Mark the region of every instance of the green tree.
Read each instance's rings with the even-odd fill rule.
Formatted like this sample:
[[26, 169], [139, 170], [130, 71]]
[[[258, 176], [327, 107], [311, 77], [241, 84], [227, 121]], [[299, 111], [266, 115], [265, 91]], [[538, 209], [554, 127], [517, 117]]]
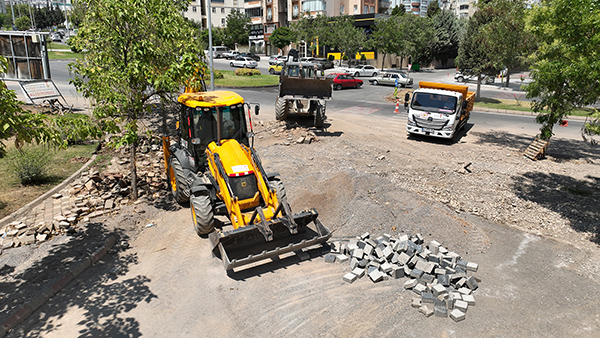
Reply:
[[481, 39], [483, 46], [487, 49], [489, 54], [495, 55], [501, 65], [507, 68], [507, 72], [505, 86], [508, 87], [510, 79], [510, 71], [525, 64], [526, 58], [533, 48], [533, 37], [525, 31], [525, 17], [526, 5], [524, 0], [494, 0], [483, 4], [477, 9], [491, 19], [481, 29]]
[[434, 16], [431, 19], [434, 31], [434, 37], [428, 44], [428, 53], [435, 59], [439, 60], [442, 64], [443, 67], [445, 67], [449, 59], [454, 59], [458, 55], [458, 51], [460, 38], [460, 29], [458, 20], [452, 12], [443, 10], [439, 12]]
[[434, 0], [430, 2], [427, 9], [427, 14], [426, 12], [427, 17], [432, 18], [441, 11], [439, 4], [437, 0]]
[[354, 59], [355, 54], [367, 45], [366, 38], [363, 30], [354, 26], [354, 19], [350, 16], [344, 15], [342, 16], [334, 17], [325, 25], [321, 25], [318, 27], [322, 27], [319, 37], [319, 42], [325, 44], [337, 49], [345, 55], [349, 56], [350, 59]]
[[248, 43], [249, 35], [249, 27], [251, 22], [250, 17], [246, 14], [236, 10], [232, 10], [228, 15], [226, 19], [225, 38], [223, 42], [227, 46], [232, 49], [235, 48], [235, 44], [241, 44], [245, 45]]
[[48, 14], [50, 23], [52, 25], [61, 25], [64, 23], [65, 19], [64, 13], [59, 9], [58, 5], [56, 5], [52, 8], [51, 8]]
[[428, 49], [428, 45], [434, 38], [434, 29], [429, 18], [412, 15], [408, 15], [401, 17], [403, 30], [407, 31], [407, 39], [409, 42], [405, 51], [404, 54], [411, 56], [413, 62], [416, 62], [425, 65], [431, 62], [433, 58]]
[[275, 29], [269, 38], [269, 41], [276, 47], [282, 50], [296, 39], [293, 31], [288, 27], [281, 27], [276, 29]]
[[72, 81], [83, 96], [94, 100], [93, 115], [100, 120], [105, 131], [116, 133], [123, 132], [112, 145], [117, 146], [130, 145], [130, 153], [132, 189], [132, 198], [137, 199], [136, 147], [139, 135], [138, 119], [141, 113], [151, 111], [147, 101], [156, 96], [166, 101], [184, 85], [197, 88], [202, 75], [206, 74], [206, 66], [199, 59], [202, 54], [201, 45], [195, 29], [187, 24], [181, 13], [187, 8], [188, 1], [182, 0], [173, 1], [155, 0], [81, 0], [86, 3], [88, 10], [84, 16], [77, 36], [73, 37], [75, 47], [89, 50], [82, 59], [77, 60], [70, 68], [76, 76]]
[[397, 6], [393, 8], [391, 15], [394, 16], [401, 16], [406, 14], [406, 11], [404, 6], [402, 4], [401, 6]]
[[15, 19], [15, 25], [17, 29], [17, 30], [24, 31], [30, 28], [31, 26], [31, 21], [29, 17], [25, 15], [24, 15]]
[[[65, 145], [57, 132], [45, 123], [46, 116], [42, 114], [33, 114], [23, 109], [14, 91], [8, 89], [2, 80], [0, 86], [0, 122], [0, 158], [5, 156], [6, 152], [6, 146], [5, 142], [10, 138], [14, 138], [15, 145], [19, 148], [25, 143], [46, 143], [50, 145]], [[8, 69], [8, 61], [2, 56], [0, 56], [0, 73], [5, 73]]]
[[376, 20], [374, 28], [369, 40], [370, 47], [384, 54], [383, 55], [382, 70], [383, 71], [386, 55], [391, 54], [400, 55], [405, 48], [407, 41], [405, 39], [404, 32], [400, 27], [400, 20], [395, 15], [388, 18], [380, 18]]
[[[532, 9], [527, 21], [527, 29], [538, 39], [539, 49], [532, 55], [533, 63], [533, 69], [530, 75], [533, 81], [526, 86], [527, 97], [533, 99], [532, 109], [539, 115], [535, 118], [538, 123], [542, 124], [540, 137], [545, 140], [551, 139], [553, 127], [558, 123], [576, 107], [596, 103], [600, 95], [600, 56], [597, 51], [597, 47], [600, 43], [600, 31], [598, 24], [600, 20], [600, 2], [585, 0], [555, 0], [542, 3]], [[588, 123], [588, 131], [592, 133], [599, 130], [594, 128], [594, 123]]]

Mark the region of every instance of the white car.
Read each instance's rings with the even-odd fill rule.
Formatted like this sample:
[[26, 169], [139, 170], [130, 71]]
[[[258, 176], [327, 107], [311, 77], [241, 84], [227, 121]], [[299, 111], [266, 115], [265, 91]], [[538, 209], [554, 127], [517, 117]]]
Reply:
[[378, 69], [371, 65], [359, 65], [351, 68], [345, 69], [345, 73], [346, 72], [353, 75], [354, 77], [363, 76], [375, 77], [378, 73]]
[[412, 86], [414, 80], [403, 73], [386, 73], [381, 75], [373, 77], [368, 80], [371, 84], [376, 85], [390, 85], [395, 86], [397, 81], [399, 86], [403, 87]]
[[247, 57], [237, 57], [236, 59], [230, 62], [230, 66], [233, 67], [254, 68], [258, 67], [258, 63], [252, 59]]
[[278, 55], [273, 55], [269, 57], [269, 65], [274, 65], [281, 62], [287, 61], [287, 57], [286, 56]]
[[231, 51], [223, 53], [223, 57], [225, 57], [227, 59], [234, 59], [238, 57], [240, 53], [239, 51]]

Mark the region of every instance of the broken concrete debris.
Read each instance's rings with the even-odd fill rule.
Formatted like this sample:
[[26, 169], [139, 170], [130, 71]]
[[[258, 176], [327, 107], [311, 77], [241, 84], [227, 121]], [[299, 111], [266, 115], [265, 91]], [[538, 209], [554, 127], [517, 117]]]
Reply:
[[351, 270], [342, 277], [345, 282], [352, 283], [366, 274], [374, 284], [390, 278], [398, 279], [404, 277], [408, 278], [403, 285], [404, 289], [411, 290], [418, 296], [412, 299], [411, 305], [416, 308], [427, 317], [434, 315], [438, 317], [449, 317], [457, 322], [465, 319], [468, 307], [475, 306], [474, 291], [478, 289], [478, 281], [474, 276], [469, 274], [477, 271], [478, 264], [464, 260], [460, 255], [447, 249], [440, 243], [434, 240], [425, 245], [423, 236], [417, 234], [413, 236], [403, 235], [397, 238], [386, 234], [374, 239], [368, 232], [360, 236], [351, 239], [346, 243], [334, 242], [330, 244], [331, 253], [325, 255], [324, 260], [328, 262], [349, 262]]

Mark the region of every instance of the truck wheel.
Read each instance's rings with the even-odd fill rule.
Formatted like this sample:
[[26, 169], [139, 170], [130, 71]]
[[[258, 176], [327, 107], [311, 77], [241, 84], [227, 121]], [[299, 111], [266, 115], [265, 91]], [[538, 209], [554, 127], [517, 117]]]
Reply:
[[314, 127], [318, 128], [322, 128], [324, 123], [325, 117], [325, 104], [323, 104], [317, 103], [317, 109], [315, 110], [314, 117]]
[[276, 102], [275, 112], [276, 118], [276, 120], [281, 121], [285, 121], [287, 117], [289, 110], [288, 100], [278, 98]]
[[205, 195], [192, 195], [190, 198], [190, 207], [195, 231], [199, 235], [206, 235], [214, 230], [214, 216], [211, 202], [209, 196]]
[[179, 203], [185, 203], [189, 201], [190, 193], [189, 183], [185, 177], [182, 165], [179, 161], [175, 156], [170, 156], [169, 160], [168, 175], [169, 184], [171, 188], [172, 193], [175, 199]]
[[286, 202], [287, 204], [287, 196], [285, 188], [282, 181], [279, 179], [271, 179], [273, 180], [269, 180], [269, 183], [272, 188], [274, 188], [279, 202]]

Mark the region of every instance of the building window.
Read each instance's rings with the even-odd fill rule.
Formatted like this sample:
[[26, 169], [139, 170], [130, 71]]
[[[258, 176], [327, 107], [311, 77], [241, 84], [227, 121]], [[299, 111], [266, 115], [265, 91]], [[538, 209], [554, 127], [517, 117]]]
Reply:
[[295, 17], [297, 17], [299, 14], [299, 5], [295, 4], [294, 6], [293, 4], [293, 11], [292, 15]]
[[225, 12], [225, 8], [221, 8], [221, 14], [224, 14]]
[[212, 7], [212, 13], [216, 13], [216, 8], [214, 7]]
[[354, 14], [358, 14], [358, 5], [354, 5]]
[[460, 5], [460, 10], [467, 10], [469, 9], [469, 5]]
[[226, 19], [225, 18], [221, 18], [221, 25], [225, 25], [226, 23]]
[[341, 5], [340, 6], [340, 15], [343, 15], [344, 13], [345, 8], [343, 4]]
[[370, 6], [370, 13], [374, 13], [375, 11], [375, 6]]
[[267, 15], [266, 17], [267, 21], [271, 21], [272, 19], [272, 8], [267, 8]]
[[192, 12], [195, 12], [193, 13], [197, 12], [197, 7], [196, 6], [192, 6]]

